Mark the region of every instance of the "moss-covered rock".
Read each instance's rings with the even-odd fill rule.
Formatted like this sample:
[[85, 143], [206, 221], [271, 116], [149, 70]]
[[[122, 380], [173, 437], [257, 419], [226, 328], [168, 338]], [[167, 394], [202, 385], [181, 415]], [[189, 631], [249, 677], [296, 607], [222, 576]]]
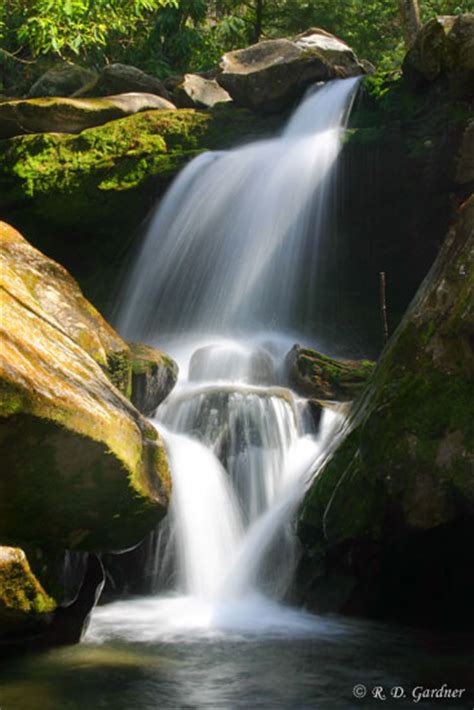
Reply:
[[139, 343], [130, 343], [131, 355], [131, 401], [138, 410], [148, 416], [152, 415], [160, 404], [168, 395], [175, 386], [178, 375], [178, 366], [171, 358], [155, 348]]
[[352, 400], [356, 398], [366, 383], [375, 365], [371, 360], [337, 360], [314, 350], [295, 345], [287, 355], [286, 364], [290, 384], [300, 394], [311, 399], [318, 398], [332, 400]]
[[[427, 596], [436, 578], [438, 585], [453, 584], [453, 601], [460, 609], [451, 609], [443, 601], [446, 590], [440, 592], [438, 616], [460, 613], [472, 596], [473, 575], [466, 570], [456, 575], [453, 565], [466, 564], [471, 552], [464, 550], [465, 540], [455, 537], [472, 528], [474, 521], [474, 480], [472, 476], [474, 445], [474, 401], [472, 394], [474, 363], [472, 340], [474, 273], [474, 197], [462, 207], [437, 259], [400, 326], [387, 347], [351, 419], [351, 431], [314, 482], [304, 501], [300, 518], [300, 534], [306, 547], [306, 581], [314, 575], [304, 593], [309, 602], [317, 608], [319, 591], [324, 599], [327, 589], [339, 575], [351, 581], [343, 600], [334, 598], [332, 608], [411, 617], [414, 600], [406, 599], [405, 563], [411, 565], [410, 540], [418, 544], [421, 538], [429, 560], [435, 551], [429, 545], [446, 545], [446, 535], [453, 539], [438, 569], [424, 569], [425, 577], [420, 573], [417, 583]], [[392, 590], [394, 564], [400, 577]]]
[[404, 64], [404, 71], [409, 78], [417, 83], [422, 82], [431, 82], [445, 76], [448, 81], [448, 89], [450, 94], [460, 96], [472, 97], [474, 82], [474, 13], [465, 13], [460, 15], [442, 16], [434, 18], [424, 25], [420, 31], [413, 46], [406, 56]]
[[79, 133], [85, 129], [97, 126], [138, 113], [151, 110], [173, 110], [175, 105], [165, 99], [152, 94], [140, 93], [128, 93], [102, 98], [79, 99], [67, 98], [43, 98], [12, 100], [0, 103], [0, 140], [16, 136], [40, 133], [59, 133], [74, 134]]
[[[0, 391], [0, 419], [3, 469], [0, 479], [0, 539], [20, 546], [24, 543], [67, 549], [122, 549], [136, 544], [165, 514], [170, 490], [170, 480], [165, 451], [157, 432], [113, 386], [99, 364], [107, 355], [104, 342], [120, 347], [121, 341], [82, 297], [76, 286], [60, 267], [40, 255], [12, 228], [1, 223], [2, 251], [2, 337]], [[45, 284], [38, 277], [48, 272]], [[98, 335], [91, 332], [97, 326]]]
[[0, 546], [0, 636], [16, 633], [20, 629], [36, 630], [47, 625], [50, 621], [56, 605], [54, 601], [45, 591], [32, 572], [25, 555], [22, 550], [10, 547]]
[[273, 132], [282, 119], [258, 119], [251, 112], [221, 105], [209, 111], [182, 110], [145, 112], [84, 131], [78, 136], [47, 134], [18, 137], [0, 142], [0, 215], [25, 233], [30, 241], [66, 266], [80, 281], [88, 296], [103, 305], [111, 291], [111, 280], [115, 278], [130, 247], [131, 237], [181, 167], [200, 152], [210, 149], [219, 149]]

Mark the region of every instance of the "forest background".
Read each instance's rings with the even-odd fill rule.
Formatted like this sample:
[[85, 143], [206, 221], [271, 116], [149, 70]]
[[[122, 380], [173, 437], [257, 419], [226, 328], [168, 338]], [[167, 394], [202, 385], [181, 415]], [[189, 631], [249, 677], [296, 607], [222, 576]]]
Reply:
[[[160, 78], [175, 73], [205, 71], [214, 67], [224, 52], [243, 47], [260, 40], [294, 35], [311, 27], [320, 27], [338, 36], [352, 46], [359, 56], [371, 61], [381, 73], [399, 69], [405, 48], [402, 6], [406, 0], [279, 0], [248, 0], [244, 3], [233, 0], [4, 0], [0, 5], [0, 93], [17, 81], [24, 82], [59, 59], [95, 68], [114, 62], [131, 64]], [[408, 0], [410, 4], [416, 3], [422, 23], [439, 14], [455, 14], [469, 11], [472, 0]]]

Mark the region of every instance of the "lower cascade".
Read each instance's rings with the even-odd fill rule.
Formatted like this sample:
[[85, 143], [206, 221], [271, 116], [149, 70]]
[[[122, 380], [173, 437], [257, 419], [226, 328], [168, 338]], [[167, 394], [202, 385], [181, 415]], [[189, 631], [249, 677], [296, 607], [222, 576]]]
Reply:
[[[159, 408], [154, 421], [166, 443], [173, 477], [173, 496], [166, 522], [161, 524], [148, 564], [155, 568], [155, 596], [114, 603], [96, 610], [87, 638], [96, 641], [117, 636], [137, 641], [224, 632], [277, 633], [298, 633], [314, 629], [315, 618], [279, 603], [290, 587], [298, 553], [293, 527], [294, 513], [310, 480], [342, 434], [344, 417], [336, 408], [324, 408], [318, 427], [306, 401], [284, 387], [219, 380], [200, 382], [185, 379]], [[230, 367], [232, 343], [210, 349], [210, 357], [220, 366], [216, 351], [223, 351]], [[235, 344], [237, 370], [242, 346]]]
[[171, 465], [173, 492], [169, 515], [156, 534], [156, 545], [147, 563], [154, 568], [155, 591], [152, 596], [109, 604], [96, 610], [86, 638], [94, 642], [115, 637], [135, 641], [233, 633], [299, 634], [316, 629], [317, 618], [285, 605], [299, 554], [294, 530], [295, 514], [306, 489], [344, 430], [344, 416], [337, 406], [324, 407], [317, 423], [309, 403], [288, 389], [284, 365], [285, 355], [298, 336], [291, 324], [299, 320], [305, 281], [311, 280], [312, 309], [318, 305], [318, 254], [329, 226], [341, 136], [359, 80], [338, 80], [309, 93], [279, 138], [250, 144], [224, 154], [209, 154], [199, 157], [182, 172], [160, 206], [124, 290], [118, 319], [126, 336], [161, 342], [178, 362], [181, 374], [175, 390], [159, 407], [153, 421], [165, 441]]

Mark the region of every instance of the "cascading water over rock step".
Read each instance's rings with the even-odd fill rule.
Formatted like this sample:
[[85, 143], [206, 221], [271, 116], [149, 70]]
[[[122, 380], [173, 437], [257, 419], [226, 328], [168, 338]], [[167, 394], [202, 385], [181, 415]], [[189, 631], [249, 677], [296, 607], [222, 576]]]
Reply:
[[325, 409], [317, 426], [306, 401], [287, 388], [284, 359], [296, 335], [284, 332], [294, 326], [299, 310], [305, 319], [315, 303], [302, 304], [301, 293], [308, 291], [309, 301], [318, 300], [318, 256], [327, 232], [331, 232], [330, 205], [334, 194], [337, 157], [341, 146], [341, 132], [357, 88], [357, 79], [334, 82], [309, 94], [279, 138], [250, 144], [226, 153], [202, 155], [185, 169], [161, 204], [124, 290], [119, 324], [126, 335], [154, 340], [157, 333], [181, 368], [177, 386], [157, 410], [155, 421], [168, 449], [173, 479], [173, 498], [166, 524], [160, 526], [149, 565], [156, 566], [156, 596], [147, 600], [117, 603], [96, 611], [89, 638], [123, 636], [133, 639], [173, 638], [191, 633], [206, 634], [224, 630], [303, 632], [314, 627], [315, 619], [280, 605], [291, 583], [298, 555], [293, 516], [308, 484], [341, 435], [344, 418], [337, 409]]

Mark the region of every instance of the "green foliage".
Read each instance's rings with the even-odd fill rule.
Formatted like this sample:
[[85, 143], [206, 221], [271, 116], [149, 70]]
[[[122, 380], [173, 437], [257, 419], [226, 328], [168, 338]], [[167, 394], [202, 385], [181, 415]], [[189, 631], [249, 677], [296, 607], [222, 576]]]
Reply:
[[[6, 67], [4, 82], [11, 83], [10, 69], [22, 64], [23, 75], [29, 62], [39, 57], [61, 58], [96, 65], [117, 61], [134, 64], [159, 76], [179, 71], [197, 71], [213, 68], [224, 51], [245, 46], [260, 39], [294, 35], [311, 27], [321, 27], [339, 36], [353, 46], [358, 54], [374, 63], [381, 72], [400, 67], [404, 51], [401, 23], [396, 0], [347, 0], [343, 3], [325, 0], [205, 0], [4, 0], [0, 5], [0, 70]], [[425, 21], [436, 15], [470, 11], [471, 0], [420, 0], [421, 19]]]
[[54, 54], [65, 58], [78, 57], [84, 58], [106, 56], [110, 44], [116, 43], [122, 45], [132, 41], [150, 19], [161, 7], [175, 4], [177, 0], [95, 0], [91, 2], [87, 0], [6, 0], [0, 8], [0, 43], [5, 51], [23, 52], [33, 57], [46, 54]]

